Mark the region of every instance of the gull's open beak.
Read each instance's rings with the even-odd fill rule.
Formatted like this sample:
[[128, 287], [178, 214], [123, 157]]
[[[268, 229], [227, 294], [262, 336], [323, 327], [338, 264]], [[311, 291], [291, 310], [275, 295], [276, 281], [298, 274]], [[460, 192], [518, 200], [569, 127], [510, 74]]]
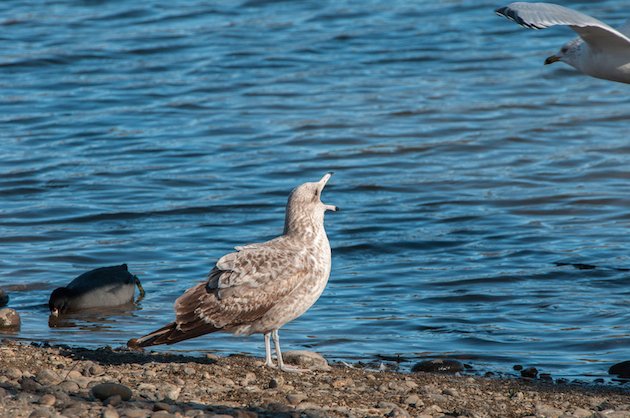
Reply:
[[552, 64], [558, 61], [560, 61], [561, 58], [555, 55], [551, 55], [553, 56], [549, 56], [544, 62], [544, 65], [547, 65]]
[[[318, 183], [319, 183], [320, 187], [320, 195], [325, 186], [333, 174], [333, 172], [327, 172], [322, 178]], [[324, 204], [325, 209], [328, 210], [335, 211], [339, 211], [339, 209], [337, 206]]]

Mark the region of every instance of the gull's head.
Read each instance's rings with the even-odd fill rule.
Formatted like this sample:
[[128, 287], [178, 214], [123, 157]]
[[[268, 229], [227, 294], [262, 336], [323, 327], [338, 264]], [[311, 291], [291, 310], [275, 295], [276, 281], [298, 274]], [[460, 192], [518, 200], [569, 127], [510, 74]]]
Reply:
[[288, 206], [293, 207], [300, 207], [302, 210], [318, 212], [324, 212], [328, 210], [332, 211], [336, 211], [340, 210], [336, 206], [324, 204], [321, 200], [321, 195], [323, 190], [333, 173], [329, 172], [324, 175], [318, 182], [311, 182], [305, 183], [295, 188], [289, 197]]
[[555, 54], [550, 56], [545, 60], [544, 64], [547, 65], [560, 61], [567, 63], [575, 68], [579, 69], [579, 58], [580, 52], [583, 42], [579, 38], [571, 41], [563, 45], [561, 49]]
[[322, 192], [333, 173], [326, 173], [319, 181], [305, 183], [295, 188], [291, 193], [288, 199], [285, 224], [285, 233], [306, 224], [323, 224], [324, 213], [327, 211], [339, 211], [338, 207], [326, 204], [321, 201]]

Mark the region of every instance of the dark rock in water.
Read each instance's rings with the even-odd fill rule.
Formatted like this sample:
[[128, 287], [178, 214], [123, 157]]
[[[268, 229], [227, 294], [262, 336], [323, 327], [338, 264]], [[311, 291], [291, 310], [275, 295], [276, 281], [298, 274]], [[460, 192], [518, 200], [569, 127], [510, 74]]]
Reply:
[[9, 297], [3, 289], [0, 289], [0, 307], [7, 305], [9, 300]]
[[456, 360], [448, 359], [435, 359], [420, 362], [416, 364], [412, 367], [412, 372], [419, 372], [442, 373], [454, 373], [461, 372], [465, 369], [462, 363]]
[[523, 366], [521, 365], [514, 365], [513, 368], [513, 370], [518, 371], [519, 371], [523, 370]]
[[21, 324], [20, 317], [18, 313], [14, 309], [8, 308], [2, 308], [0, 311], [0, 330], [7, 331], [19, 331]]
[[630, 360], [618, 363], [614, 365], [609, 368], [608, 373], [611, 374], [616, 375], [621, 378], [630, 378]]
[[123, 401], [126, 401], [130, 399], [132, 395], [131, 389], [126, 386], [116, 383], [102, 383], [95, 386], [91, 389], [92, 395], [99, 400], [103, 401], [111, 397], [116, 395], [120, 396]]
[[491, 377], [495, 376], [495, 373], [491, 371], [489, 371], [485, 373], [484, 376], [485, 377]]
[[540, 379], [546, 381], [551, 381], [553, 380], [551, 374], [547, 373], [541, 373], [539, 376]]
[[536, 378], [536, 377], [538, 374], [538, 370], [534, 367], [528, 367], [528, 368], [521, 370], [521, 376], [527, 378]]

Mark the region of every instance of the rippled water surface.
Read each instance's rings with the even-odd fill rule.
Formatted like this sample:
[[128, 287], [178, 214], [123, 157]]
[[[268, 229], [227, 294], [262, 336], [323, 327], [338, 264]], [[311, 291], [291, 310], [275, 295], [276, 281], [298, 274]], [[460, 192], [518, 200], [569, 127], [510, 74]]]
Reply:
[[[479, 370], [509, 370], [515, 362], [535, 366], [551, 375], [581, 378], [605, 375], [610, 364], [630, 359], [630, 256], [630, 109], [629, 86], [582, 76], [564, 64], [542, 65], [573, 33], [564, 27], [530, 32], [492, 13], [501, 3], [486, 1], [306, 1], [182, 2], [151, 0], [143, 2], [111, 1], [1, 1], [0, 21], [3, 52], [0, 58], [0, 282], [24, 321], [18, 338], [90, 346], [118, 346], [173, 319], [172, 302], [187, 288], [202, 280], [218, 258], [239, 244], [264, 240], [281, 233], [285, 200], [293, 186], [336, 172], [322, 199], [344, 211], [327, 215], [326, 224], [334, 255], [330, 283], [315, 307], [280, 332], [285, 349], [315, 349], [334, 359], [371, 361], [379, 355], [402, 355], [405, 368], [418, 359], [445, 355], [463, 359]], [[65, 326], [49, 329], [46, 304], [50, 290], [93, 268], [127, 262], [148, 292], [138, 309], [105, 316], [69, 319]], [[166, 348], [171, 350], [264, 353], [262, 336], [236, 337], [218, 333]], [[619, 26], [627, 14], [625, 1], [570, 1], [571, 6]], [[577, 269], [571, 263], [590, 264], [597, 268]]]

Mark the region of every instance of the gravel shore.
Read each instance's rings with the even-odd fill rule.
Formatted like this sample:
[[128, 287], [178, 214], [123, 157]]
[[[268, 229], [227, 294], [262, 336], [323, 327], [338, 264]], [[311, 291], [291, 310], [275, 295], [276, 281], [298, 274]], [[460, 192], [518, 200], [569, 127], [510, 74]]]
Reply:
[[153, 417], [157, 418], [178, 417], [254, 418], [260, 417], [525, 417], [630, 418], [630, 392], [627, 387], [562, 385], [517, 379], [504, 380], [478, 377], [422, 373], [405, 373], [373, 371], [342, 366], [300, 374], [284, 373], [266, 368], [260, 359], [242, 356], [204, 358], [106, 349], [93, 350], [64, 347], [40, 347], [5, 340], [0, 345], [0, 417]]

